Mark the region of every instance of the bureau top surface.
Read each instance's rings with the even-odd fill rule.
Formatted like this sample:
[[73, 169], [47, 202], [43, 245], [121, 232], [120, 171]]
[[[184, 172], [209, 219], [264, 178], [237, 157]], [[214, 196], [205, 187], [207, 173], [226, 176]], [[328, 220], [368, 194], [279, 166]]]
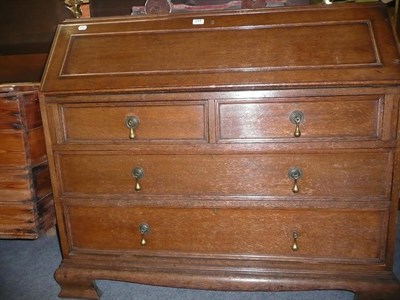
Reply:
[[400, 67], [397, 48], [386, 7], [382, 5], [360, 5], [347, 5], [315, 6], [223, 12], [133, 17], [83, 19], [65, 22], [58, 27], [41, 86], [42, 92], [68, 93], [73, 92], [104, 91], [147, 91], [241, 89], [335, 86], [398, 85], [400, 81]]

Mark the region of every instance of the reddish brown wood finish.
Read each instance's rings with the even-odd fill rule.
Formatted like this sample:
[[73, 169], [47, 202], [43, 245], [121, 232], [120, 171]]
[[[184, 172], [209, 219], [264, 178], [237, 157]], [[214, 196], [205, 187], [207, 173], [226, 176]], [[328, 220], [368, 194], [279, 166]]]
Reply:
[[38, 85], [4, 85], [0, 86], [0, 238], [35, 238], [52, 227], [55, 221], [52, 193], [51, 193], [49, 172], [47, 162], [42, 124], [41, 120], [37, 89]]
[[[233, 290], [274, 290], [344, 289], [358, 293], [359, 299], [398, 299], [400, 287], [392, 272], [399, 176], [398, 123], [400, 71], [397, 48], [384, 7], [379, 5], [334, 5], [327, 7], [308, 7], [156, 17], [123, 18], [70, 22], [59, 27], [42, 85], [41, 106], [63, 255], [63, 261], [55, 276], [61, 287], [60, 297], [98, 299], [98, 294], [93, 282], [98, 279], [119, 280], [158, 285], [192, 288]], [[289, 120], [292, 111], [301, 111], [305, 116], [299, 123], [300, 137], [294, 135], [296, 125]], [[134, 114], [140, 121], [131, 140], [125, 118]], [[295, 167], [301, 168], [301, 177], [295, 180], [288, 177], [288, 170]], [[140, 166], [145, 174], [137, 182], [131, 171]], [[144, 223], [151, 227], [149, 233], [140, 234], [139, 229]], [[193, 18], [204, 18], [204, 26], [193, 25]], [[297, 193], [292, 192], [296, 183], [299, 189]], [[296, 241], [298, 252], [291, 249]]]

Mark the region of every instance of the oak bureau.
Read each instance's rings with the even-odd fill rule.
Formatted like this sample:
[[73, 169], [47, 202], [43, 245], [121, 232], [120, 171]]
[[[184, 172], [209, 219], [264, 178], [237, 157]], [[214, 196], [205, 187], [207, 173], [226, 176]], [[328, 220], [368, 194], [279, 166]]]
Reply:
[[399, 181], [399, 96], [400, 68], [398, 51], [385, 5], [352, 4], [168, 15], [73, 20], [61, 24], [57, 31], [41, 85], [41, 104], [63, 259], [55, 278], [61, 286], [60, 297], [95, 299], [99, 297], [94, 281], [98, 279], [127, 281], [155, 285], [222, 290], [287, 290], [340, 289], [356, 292], [358, 299], [399, 299], [400, 286], [392, 271]]

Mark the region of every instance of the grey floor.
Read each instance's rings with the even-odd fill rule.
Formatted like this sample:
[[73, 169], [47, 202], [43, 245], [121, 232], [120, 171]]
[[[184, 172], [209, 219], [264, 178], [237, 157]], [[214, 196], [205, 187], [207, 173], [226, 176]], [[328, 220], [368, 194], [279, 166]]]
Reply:
[[[0, 240], [0, 300], [47, 300], [56, 299], [60, 289], [52, 276], [61, 261], [61, 256], [57, 237], [44, 236], [35, 241], [14, 240]], [[328, 300], [350, 300], [354, 298], [353, 293], [342, 291], [318, 291], [296, 292], [224, 292], [156, 287], [122, 282], [102, 281], [97, 281], [98, 286], [102, 292], [101, 300], [156, 300], [160, 299], [189, 300], [257, 300]], [[396, 276], [400, 279], [400, 225], [397, 233], [395, 264], [394, 269]]]

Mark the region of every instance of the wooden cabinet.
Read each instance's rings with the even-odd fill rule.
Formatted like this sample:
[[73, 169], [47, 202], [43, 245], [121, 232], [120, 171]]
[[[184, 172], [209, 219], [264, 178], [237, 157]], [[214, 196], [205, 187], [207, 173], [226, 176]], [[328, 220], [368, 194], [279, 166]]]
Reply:
[[61, 287], [61, 297], [98, 299], [94, 282], [97, 278], [177, 287], [232, 290], [281, 290], [342, 289], [356, 292], [360, 299], [397, 299], [400, 294], [400, 285], [392, 273], [399, 175], [398, 125], [400, 69], [397, 49], [385, 6], [373, 5], [317, 6], [246, 11], [84, 20], [67, 22], [59, 26], [41, 88], [41, 105], [63, 254], [63, 260], [55, 276]]
[[40, 113], [38, 95], [38, 85], [24, 84], [17, 85], [0, 85], [0, 238], [35, 238], [52, 227], [55, 222], [53, 202], [50, 184], [50, 178], [45, 149], [44, 137]]

